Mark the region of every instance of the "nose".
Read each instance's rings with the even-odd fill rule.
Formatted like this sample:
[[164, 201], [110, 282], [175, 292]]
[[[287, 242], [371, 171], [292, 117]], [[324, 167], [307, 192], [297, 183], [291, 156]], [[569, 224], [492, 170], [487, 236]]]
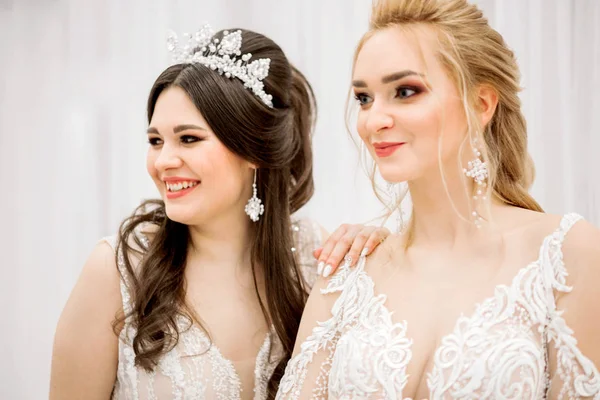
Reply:
[[178, 168], [182, 166], [183, 162], [176, 148], [173, 146], [165, 143], [161, 148], [157, 157], [154, 164], [156, 169], [159, 171], [164, 171], [170, 169]]
[[383, 131], [381, 130], [392, 128], [394, 124], [394, 120], [392, 116], [389, 112], [386, 105], [381, 103], [377, 104], [374, 102], [368, 112], [367, 118], [365, 126], [369, 132], [374, 134]]

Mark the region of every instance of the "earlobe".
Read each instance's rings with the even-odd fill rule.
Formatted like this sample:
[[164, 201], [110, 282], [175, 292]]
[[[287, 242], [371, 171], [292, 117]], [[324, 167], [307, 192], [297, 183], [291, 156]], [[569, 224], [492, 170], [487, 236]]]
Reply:
[[498, 103], [498, 96], [496, 91], [493, 87], [486, 85], [479, 87], [478, 103], [480, 115], [481, 126], [484, 127], [490, 122], [496, 110]]

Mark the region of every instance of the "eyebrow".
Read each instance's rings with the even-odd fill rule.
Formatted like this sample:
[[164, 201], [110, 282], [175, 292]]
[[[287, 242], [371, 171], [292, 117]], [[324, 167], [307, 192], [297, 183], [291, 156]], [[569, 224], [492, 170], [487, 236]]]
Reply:
[[[384, 76], [381, 80], [382, 84], [387, 84], [401, 79], [406, 77], [415, 75], [417, 76], [424, 77], [424, 75], [411, 70], [405, 70], [403, 71], [397, 72]], [[355, 87], [364, 88], [368, 86], [366, 82], [361, 80], [356, 80], [351, 83]]]
[[[201, 130], [206, 131], [206, 128], [191, 124], [186, 124], [182, 125], [179, 125], [174, 127], [173, 132], [176, 133], [187, 130]], [[146, 130], [148, 134], [159, 134], [158, 130], [154, 127], [150, 127]]]

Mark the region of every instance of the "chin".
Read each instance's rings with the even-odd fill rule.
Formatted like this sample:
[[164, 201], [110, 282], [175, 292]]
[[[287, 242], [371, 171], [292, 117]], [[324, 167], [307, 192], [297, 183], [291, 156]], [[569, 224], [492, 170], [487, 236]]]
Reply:
[[198, 209], [191, 209], [190, 206], [182, 205], [174, 205], [166, 203], [165, 206], [165, 211], [168, 218], [172, 221], [187, 225], [193, 225], [193, 221], [198, 219]]
[[402, 169], [396, 168], [379, 168], [380, 175], [386, 182], [393, 183], [397, 183], [406, 182], [413, 179], [413, 174], [407, 173], [407, 171]]
[[413, 181], [423, 176], [424, 171], [422, 162], [420, 162], [409, 156], [410, 157], [399, 157], [395, 159], [390, 159], [378, 160], [377, 164], [377, 168], [381, 176], [386, 182], [393, 183], [397, 183]]

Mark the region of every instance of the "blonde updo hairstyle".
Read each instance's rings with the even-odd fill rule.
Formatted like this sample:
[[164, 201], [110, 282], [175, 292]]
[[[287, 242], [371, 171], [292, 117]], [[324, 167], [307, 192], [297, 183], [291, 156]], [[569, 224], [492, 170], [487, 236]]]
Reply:
[[[542, 208], [528, 192], [534, 178], [533, 162], [527, 151], [527, 138], [526, 121], [521, 110], [520, 91], [520, 74], [514, 54], [507, 46], [500, 34], [492, 28], [478, 7], [465, 0], [374, 0], [368, 32], [361, 39], [354, 53], [354, 64], [365, 43], [378, 31], [392, 27], [406, 30], [423, 25], [433, 28], [437, 31], [439, 44], [437, 56], [457, 88], [468, 124], [468, 139], [473, 140], [477, 138], [481, 148], [481, 156], [488, 166], [489, 174], [486, 196], [489, 202], [492, 196], [509, 205], [542, 212]], [[480, 126], [476, 110], [477, 90], [482, 85], [487, 85], [496, 91], [498, 102], [494, 115], [485, 127]], [[371, 176], [374, 188], [375, 167], [372, 169]]]

